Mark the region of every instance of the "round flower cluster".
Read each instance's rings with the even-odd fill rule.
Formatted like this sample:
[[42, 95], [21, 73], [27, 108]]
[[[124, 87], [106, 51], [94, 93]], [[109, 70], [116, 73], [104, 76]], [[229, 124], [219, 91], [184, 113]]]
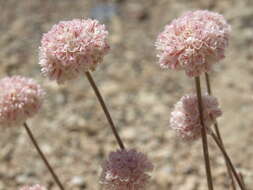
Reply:
[[45, 93], [39, 85], [32, 79], [19, 76], [15, 76], [11, 77], [7, 77], [0, 80], [0, 126], [13, 126], [23, 124], [27, 119], [27, 118], [31, 117], [37, 113], [40, 108], [42, 104]]
[[47, 189], [42, 186], [38, 185], [33, 185], [35, 186], [29, 186], [31, 187], [27, 186], [23, 187], [19, 190], [45, 190]]
[[155, 44], [158, 51], [159, 64], [163, 68], [168, 68], [178, 70], [185, 70], [186, 74], [190, 77], [194, 77], [198, 76], [202, 73], [211, 71], [212, 65], [216, 63], [225, 57], [224, 53], [228, 43], [230, 32], [230, 27], [222, 15], [212, 12], [205, 10], [197, 10], [199, 11], [188, 12], [179, 18], [172, 21], [171, 25], [167, 25], [162, 33], [160, 33]]
[[143, 153], [138, 152], [132, 149], [130, 150], [119, 150], [115, 152], [111, 152], [108, 160], [104, 163], [101, 178], [101, 184], [103, 184], [105, 189], [110, 190], [144, 190], [150, 178], [147, 172], [151, 172], [153, 169], [153, 165]]
[[97, 64], [101, 63], [105, 54], [107, 53], [110, 48], [107, 42], [108, 33], [105, 29], [104, 25], [99, 24], [97, 20], [93, 20], [89, 19], [85, 20], [76, 19], [69, 21], [62, 21], [57, 24], [53, 26], [51, 30], [43, 35], [41, 42], [39, 57], [39, 64], [41, 65], [43, 74], [53, 80], [57, 80], [58, 83], [62, 83], [65, 81], [76, 78], [81, 74], [90, 70], [95, 70]]
[[[181, 98], [179, 102], [177, 102], [171, 114], [170, 123], [170, 127], [175, 130], [180, 137], [185, 140], [194, 140], [198, 139], [201, 135], [201, 124], [199, 114], [198, 104], [198, 100], [196, 95], [186, 95]], [[220, 108], [217, 100], [215, 97], [207, 95], [203, 95], [202, 97], [203, 107], [203, 111], [204, 123], [207, 130], [207, 133], [210, 127], [215, 121], [216, 118], [222, 115], [222, 112]]]

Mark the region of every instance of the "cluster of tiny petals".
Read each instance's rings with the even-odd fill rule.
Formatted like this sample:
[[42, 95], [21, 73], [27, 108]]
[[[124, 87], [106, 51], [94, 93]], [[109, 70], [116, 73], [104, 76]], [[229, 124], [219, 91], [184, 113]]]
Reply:
[[62, 21], [52, 27], [50, 31], [44, 34], [42, 38], [41, 43], [39, 55], [39, 64], [41, 65], [43, 74], [53, 80], [55, 80], [60, 83], [76, 78], [81, 74], [88, 71], [94, 70], [98, 64], [102, 62], [103, 58], [107, 53], [110, 49], [107, 41], [108, 33], [106, 30], [104, 25], [100, 24], [97, 20], [87, 19], [76, 19], [69, 21]]
[[14, 126], [19, 125], [23, 123], [30, 117], [36, 114], [39, 110], [42, 104], [45, 93], [43, 89], [32, 79], [19, 76], [14, 76], [12, 77], [7, 77], [0, 80], [0, 126]]
[[46, 190], [46, 188], [42, 186], [37, 184], [38, 185], [30, 186], [26, 186], [21, 188], [20, 190]]
[[225, 50], [228, 45], [228, 43], [230, 32], [230, 25], [226, 21], [223, 16], [217, 13], [212, 12], [205, 10], [200, 10], [196, 11], [188, 12], [179, 18], [172, 21], [172, 23], [166, 26], [163, 32], [159, 34], [156, 43], [156, 47], [158, 51], [159, 64], [163, 68], [168, 68], [178, 70], [184, 70], [189, 77], [194, 77], [198, 76], [202, 73], [211, 71], [212, 65], [216, 63], [225, 57]]
[[[201, 126], [199, 114], [198, 104], [198, 100], [196, 95], [186, 95], [181, 98], [179, 102], [176, 103], [174, 109], [171, 113], [170, 123], [170, 127], [176, 131], [178, 136], [185, 140], [189, 140], [189, 141], [198, 139], [201, 135]], [[202, 97], [203, 107], [203, 111], [204, 123], [208, 133], [210, 127], [215, 121], [216, 118], [222, 115], [222, 112], [220, 108], [217, 100], [215, 97], [207, 95], [203, 95]]]
[[144, 190], [149, 181], [150, 177], [148, 173], [153, 170], [153, 165], [148, 159], [146, 155], [133, 149], [128, 150], [119, 150], [115, 152], [111, 152], [107, 161], [103, 165], [103, 169], [100, 182], [106, 190]]

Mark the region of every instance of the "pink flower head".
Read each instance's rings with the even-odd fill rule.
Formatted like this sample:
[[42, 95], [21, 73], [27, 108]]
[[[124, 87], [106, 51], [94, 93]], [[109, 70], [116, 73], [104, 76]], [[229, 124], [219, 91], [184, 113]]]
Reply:
[[40, 108], [42, 104], [43, 98], [45, 93], [39, 85], [32, 79], [19, 76], [15, 76], [11, 77], [7, 77], [0, 80], [0, 126], [10, 126], [19, 125], [23, 123], [30, 117], [36, 114]]
[[89, 19], [86, 20], [82, 19], [76, 19], [69, 21], [62, 21], [57, 24], [53, 26], [51, 30], [43, 35], [41, 42], [39, 57], [39, 63], [42, 68], [42, 73], [50, 78], [50, 79], [55, 80], [59, 83], [72, 79], [77, 78], [79, 74], [81, 74], [90, 70], [94, 70], [98, 64], [102, 62], [103, 58], [108, 51], [109, 47], [107, 40], [108, 33], [105, 29], [105, 26], [100, 24], [97, 20], [93, 20]]
[[197, 10], [199, 11], [188, 12], [179, 18], [174, 20], [173, 20], [171, 24], [166, 26], [163, 32], [159, 34], [158, 38], [155, 45], [158, 51], [159, 64], [163, 68], [168, 68], [178, 70], [185, 70], [186, 74], [190, 77], [194, 77], [198, 76], [202, 73], [211, 71], [211, 66], [219, 61], [225, 57], [224, 53], [225, 49], [228, 45], [228, 41], [230, 32], [230, 27], [222, 15], [212, 12], [205, 10]]
[[147, 172], [151, 172], [153, 169], [153, 165], [143, 153], [138, 152], [132, 149], [130, 150], [119, 150], [115, 152], [111, 152], [108, 160], [104, 163], [101, 178], [101, 182], [104, 186], [105, 189], [110, 190], [144, 190], [150, 178]]
[[[181, 98], [179, 102], [176, 103], [174, 109], [171, 114], [170, 123], [170, 127], [176, 131], [178, 135], [179, 136], [183, 139], [188, 140], [193, 140], [198, 139], [201, 135], [201, 125], [199, 116], [198, 101], [197, 96], [195, 95], [186, 95]], [[207, 133], [210, 127], [215, 121], [216, 118], [222, 115], [222, 112], [220, 108], [217, 100], [215, 97], [207, 95], [203, 95], [202, 97], [203, 107], [203, 113], [205, 126], [207, 130]]]
[[38, 185], [30, 186], [26, 186], [21, 188], [20, 190], [46, 190], [46, 188], [37, 184]]

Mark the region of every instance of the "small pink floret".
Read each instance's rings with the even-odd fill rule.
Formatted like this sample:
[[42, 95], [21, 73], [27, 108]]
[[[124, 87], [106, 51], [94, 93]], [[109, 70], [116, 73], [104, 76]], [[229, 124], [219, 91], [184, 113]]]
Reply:
[[108, 160], [104, 163], [101, 178], [101, 183], [106, 190], [144, 190], [149, 181], [150, 177], [148, 173], [153, 170], [153, 165], [144, 154], [135, 150], [131, 149], [132, 150], [119, 150], [115, 152], [111, 152]]
[[[170, 127], [176, 131], [178, 136], [185, 140], [194, 140], [198, 139], [201, 135], [201, 125], [199, 115], [198, 103], [197, 96], [195, 95], [186, 95], [181, 98], [179, 102], [176, 103], [174, 109], [171, 113], [170, 123]], [[217, 100], [215, 97], [207, 95], [203, 95], [202, 97], [203, 107], [203, 111], [205, 126], [208, 133], [208, 130], [215, 121], [214, 120], [218, 117], [222, 115], [222, 112], [220, 108]]]
[[185, 70], [186, 74], [190, 77], [194, 77], [198, 76], [202, 73], [211, 71], [212, 65], [216, 63], [225, 57], [225, 49], [228, 45], [228, 43], [230, 32], [230, 27], [222, 15], [212, 12], [205, 10], [197, 10], [199, 11], [188, 12], [179, 18], [172, 21], [171, 24], [167, 25], [162, 33], [160, 33], [155, 44], [158, 51], [159, 64], [163, 68], [168, 68], [176, 70]]
[[59, 83], [76, 78], [81, 74], [91, 70], [95, 70], [97, 65], [102, 62], [103, 58], [108, 52], [110, 48], [107, 41], [108, 35], [104, 25], [99, 24], [98, 20], [84, 19], [76, 19], [69, 21], [62, 21], [52, 27], [51, 30], [43, 35], [41, 42], [39, 57], [39, 64], [41, 65], [43, 74], [53, 80], [55, 80]]
[[21, 188], [20, 190], [46, 190], [46, 188], [37, 184], [38, 185], [30, 186], [26, 186]]
[[22, 124], [29, 118], [35, 115], [39, 110], [42, 104], [45, 93], [43, 89], [32, 79], [19, 76], [15, 76], [11, 77], [7, 77], [0, 80], [0, 126], [14, 126]]

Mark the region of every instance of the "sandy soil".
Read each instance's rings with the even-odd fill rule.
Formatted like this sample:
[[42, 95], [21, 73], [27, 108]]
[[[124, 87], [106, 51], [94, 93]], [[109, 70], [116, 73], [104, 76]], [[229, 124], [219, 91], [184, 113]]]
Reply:
[[[74, 18], [86, 18], [90, 16], [102, 17], [109, 16], [104, 21], [110, 32], [110, 39], [111, 51], [101, 66], [94, 72], [93, 76], [102, 92], [121, 135], [127, 147], [141, 150], [146, 153], [155, 165], [150, 190], [158, 189], [163, 190], [171, 189], [184, 190], [203, 190], [207, 189], [201, 146], [201, 142], [189, 143], [181, 142], [169, 128], [169, 116], [174, 103], [183, 95], [194, 90], [193, 81], [186, 77], [183, 72], [162, 71], [157, 64], [154, 43], [159, 32], [163, 30], [164, 25], [188, 10], [203, 9], [210, 9], [223, 14], [232, 26], [233, 31], [225, 60], [215, 66], [215, 70], [211, 75], [214, 93], [220, 100], [224, 114], [219, 121], [221, 131], [227, 149], [239, 171], [243, 173], [248, 189], [253, 189], [253, 151], [251, 146], [253, 142], [252, 118], [253, 104], [253, 68], [252, 64], [253, 34], [253, 0], [198, 0], [194, 1], [182, 0], [141, 0], [109, 1], [117, 4], [118, 14], [107, 15], [99, 14], [93, 9], [100, 2], [89, 0], [18, 0], [0, 0], [0, 13], [1, 17], [0, 33], [0, 77], [17, 74], [32, 77], [39, 81], [47, 91], [47, 98], [41, 112], [34, 118], [28, 121], [35, 136], [66, 187], [73, 190], [90, 189], [100, 189], [98, 181], [101, 169], [100, 165], [109, 152], [118, 148], [94, 94], [85, 77], [61, 87], [41, 76], [38, 61], [38, 48], [42, 34], [50, 29], [53, 24], [61, 20], [68, 20]], [[50, 190], [57, 189], [49, 173], [39, 158], [22, 126], [21, 128], [1, 129], [0, 136], [0, 190], [17, 190], [21, 185], [39, 183], [44, 184]], [[229, 189], [226, 171], [222, 156], [209, 138], [215, 190]]]

